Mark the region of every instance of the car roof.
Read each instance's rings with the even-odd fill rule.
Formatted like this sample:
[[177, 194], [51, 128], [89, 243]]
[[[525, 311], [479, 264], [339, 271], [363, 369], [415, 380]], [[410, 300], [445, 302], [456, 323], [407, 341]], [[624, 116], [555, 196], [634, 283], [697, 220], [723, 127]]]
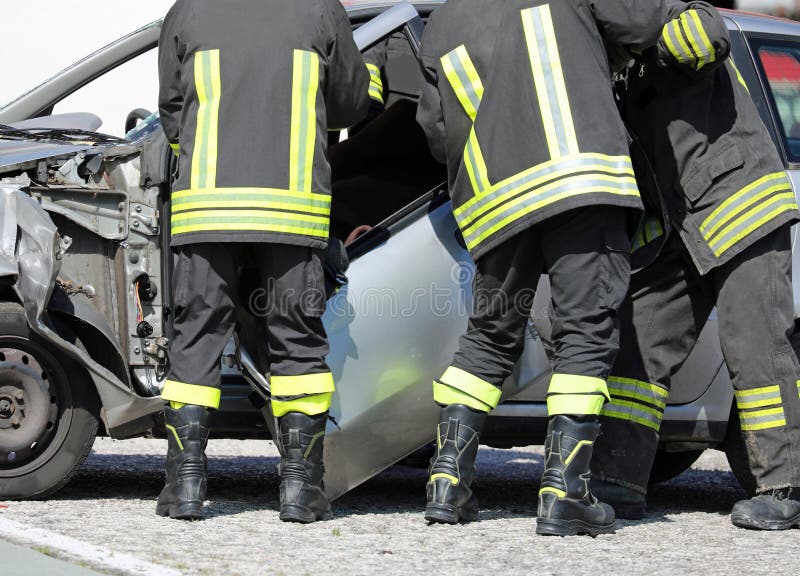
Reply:
[[800, 36], [800, 22], [774, 16], [750, 12], [721, 9], [720, 11], [725, 18], [729, 28], [735, 29], [737, 28], [744, 32], [761, 33], [795, 36]]

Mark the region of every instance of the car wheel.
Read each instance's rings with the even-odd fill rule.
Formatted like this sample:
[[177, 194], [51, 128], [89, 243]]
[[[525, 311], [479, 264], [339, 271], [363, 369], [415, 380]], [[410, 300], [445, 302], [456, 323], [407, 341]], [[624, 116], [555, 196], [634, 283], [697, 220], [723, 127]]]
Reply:
[[0, 302], [0, 499], [44, 498], [55, 492], [68, 482], [88, 455], [97, 433], [99, 404], [94, 388], [84, 371], [74, 362], [48, 345], [30, 331], [21, 306], [10, 302]]
[[651, 471], [649, 483], [654, 484], [669, 480], [677, 476], [691, 467], [703, 453], [703, 450], [698, 450], [675, 452], [669, 452], [665, 450], [658, 450]]
[[734, 405], [731, 410], [731, 414], [728, 421], [728, 426], [725, 439], [722, 446], [731, 469], [734, 475], [741, 486], [749, 496], [755, 495], [756, 489], [756, 481], [750, 467], [747, 450], [741, 432], [738, 411]]

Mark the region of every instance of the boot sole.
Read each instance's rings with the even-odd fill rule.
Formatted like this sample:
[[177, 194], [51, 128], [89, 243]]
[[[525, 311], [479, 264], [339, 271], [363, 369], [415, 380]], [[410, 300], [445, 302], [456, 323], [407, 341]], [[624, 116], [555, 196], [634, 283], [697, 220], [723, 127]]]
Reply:
[[456, 507], [456, 506], [444, 504], [436, 504], [430, 503], [426, 505], [424, 518], [430, 523], [445, 524], [454, 525], [460, 523], [468, 523], [478, 520], [478, 512], [477, 508]]
[[319, 512], [304, 506], [288, 504], [284, 504], [280, 509], [279, 518], [282, 521], [287, 522], [307, 524], [320, 520], [328, 520], [334, 516], [330, 510]]
[[731, 520], [733, 525], [742, 528], [754, 530], [767, 530], [774, 531], [791, 529], [795, 527], [800, 527], [800, 513], [792, 518], [786, 520], [766, 521], [760, 521], [752, 518], [746, 515], [738, 515], [731, 514]]
[[189, 520], [203, 520], [205, 516], [202, 503], [187, 503], [189, 504], [173, 505], [168, 504], [156, 507], [156, 515], [163, 517], [168, 517], [172, 519]]
[[565, 536], [588, 535], [594, 537], [601, 534], [607, 534], [614, 533], [615, 529], [615, 522], [608, 525], [600, 525], [588, 523], [580, 520], [566, 520], [537, 518], [536, 534], [547, 536]]

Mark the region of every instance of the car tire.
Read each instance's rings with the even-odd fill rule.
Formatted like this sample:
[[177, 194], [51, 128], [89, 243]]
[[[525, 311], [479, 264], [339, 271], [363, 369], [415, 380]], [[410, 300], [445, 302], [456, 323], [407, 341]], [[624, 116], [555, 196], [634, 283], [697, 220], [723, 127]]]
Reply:
[[722, 448], [726, 455], [727, 460], [733, 473], [740, 485], [749, 496], [754, 496], [756, 491], [756, 481], [754, 476], [750, 467], [748, 455], [744, 439], [741, 433], [738, 412], [735, 405], [731, 408], [731, 414], [728, 421], [728, 426]]
[[85, 371], [77, 364], [35, 335], [28, 326], [22, 306], [13, 302], [0, 302], [0, 500], [45, 498], [60, 489], [72, 478], [91, 450], [98, 428], [99, 401], [94, 387]]
[[649, 484], [655, 484], [667, 481], [679, 475], [691, 467], [703, 453], [703, 450], [698, 450], [674, 452], [669, 452], [665, 450], [658, 450], [651, 470]]

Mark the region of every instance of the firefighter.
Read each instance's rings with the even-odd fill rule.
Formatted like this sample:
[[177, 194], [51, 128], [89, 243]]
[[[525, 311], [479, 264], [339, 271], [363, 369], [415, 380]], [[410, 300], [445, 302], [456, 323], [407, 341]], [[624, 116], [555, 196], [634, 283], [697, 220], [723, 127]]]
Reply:
[[347, 15], [337, 0], [177, 0], [164, 21], [159, 47], [160, 116], [167, 139], [179, 156], [179, 174], [171, 195], [171, 243], [174, 255], [174, 336], [170, 351], [171, 369], [163, 389], [168, 445], [165, 487], [158, 499], [156, 514], [184, 519], [202, 519], [206, 482], [206, 448], [210, 418], [220, 401], [220, 356], [234, 331], [238, 265], [247, 255], [256, 261], [266, 299], [263, 309], [271, 376], [272, 411], [277, 419], [281, 451], [280, 520], [306, 523], [329, 516], [331, 508], [322, 483], [322, 460], [324, 433], [334, 382], [325, 360], [329, 344], [320, 318], [324, 309], [323, 255], [328, 240], [330, 185], [326, 151], [328, 127], [343, 128], [359, 120], [367, 112], [369, 76], [353, 40]]
[[734, 389], [741, 431], [758, 488], [758, 496], [735, 504], [731, 521], [740, 527], [782, 529], [800, 525], [800, 408], [798, 363], [789, 340], [794, 324], [791, 272], [790, 225], [800, 217], [794, 194], [779, 157], [730, 55], [730, 42], [724, 21], [716, 10], [705, 2], [668, 1], [669, 19], [656, 46], [638, 56], [629, 71], [623, 113], [637, 140], [633, 148], [640, 185], [648, 212], [633, 247], [633, 273], [629, 298], [622, 312], [621, 350], [608, 384], [611, 400], [600, 413], [604, 433], [595, 449], [593, 490], [614, 505], [619, 517], [640, 518], [644, 514], [647, 483], [658, 444], [658, 434], [672, 376], [684, 362], [714, 306], [717, 310], [720, 341]]
[[622, 44], [641, 47], [655, 43], [664, 21], [663, 1], [598, 0], [590, 4], [579, 0], [509, 0], [488, 11], [481, 0], [447, 1], [427, 25], [420, 51], [426, 75], [418, 115], [435, 156], [446, 163], [454, 215], [476, 267], [473, 312], [451, 366], [433, 384], [434, 399], [441, 407], [437, 435], [437, 449], [431, 463], [425, 517], [432, 524], [477, 520], [478, 504], [470, 488], [481, 431], [488, 413], [500, 401], [501, 387], [521, 353], [531, 305], [529, 296], [546, 268], [552, 285], [552, 316], [556, 353], [547, 402], [550, 417], [545, 447], [545, 470], [539, 491], [538, 534], [597, 534], [614, 530], [614, 510], [598, 502], [588, 490], [589, 462], [599, 429], [597, 417], [608, 396], [605, 381], [618, 348], [616, 313], [627, 289], [629, 273], [627, 219], [641, 208], [624, 128], [615, 105], [600, 29]]

